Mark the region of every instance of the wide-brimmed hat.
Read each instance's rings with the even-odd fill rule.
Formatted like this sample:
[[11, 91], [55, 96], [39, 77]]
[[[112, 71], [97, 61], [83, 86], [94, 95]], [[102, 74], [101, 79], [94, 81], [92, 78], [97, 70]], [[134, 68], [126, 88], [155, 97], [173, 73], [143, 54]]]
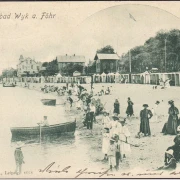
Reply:
[[19, 140], [16, 144], [16, 148], [20, 148], [24, 146], [24, 143], [20, 141]]
[[157, 101], [156, 102], [155, 104], [159, 104], [161, 102]]
[[165, 152], [165, 153], [169, 154], [173, 156], [173, 150], [171, 149]]
[[174, 102], [175, 101], [171, 100], [167, 102], [170, 104], [173, 104]]
[[149, 107], [148, 104], [143, 104], [143, 107]]

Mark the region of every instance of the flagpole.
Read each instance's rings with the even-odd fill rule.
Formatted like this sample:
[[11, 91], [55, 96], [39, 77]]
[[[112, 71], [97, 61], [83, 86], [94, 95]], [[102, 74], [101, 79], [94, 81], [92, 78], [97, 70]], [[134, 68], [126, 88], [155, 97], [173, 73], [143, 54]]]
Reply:
[[131, 74], [131, 53], [129, 49], [129, 70]]

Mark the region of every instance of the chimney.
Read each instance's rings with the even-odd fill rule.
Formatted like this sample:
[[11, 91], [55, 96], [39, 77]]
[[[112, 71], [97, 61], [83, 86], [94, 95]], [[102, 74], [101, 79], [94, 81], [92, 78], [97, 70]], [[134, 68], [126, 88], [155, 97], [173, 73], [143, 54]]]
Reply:
[[66, 55], [67, 57], [67, 54]]
[[75, 57], [75, 54], [74, 55]]

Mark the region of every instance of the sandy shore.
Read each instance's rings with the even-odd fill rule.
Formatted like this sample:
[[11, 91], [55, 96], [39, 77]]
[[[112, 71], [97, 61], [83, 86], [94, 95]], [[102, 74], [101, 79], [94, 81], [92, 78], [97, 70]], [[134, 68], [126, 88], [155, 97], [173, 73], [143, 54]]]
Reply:
[[[113, 109], [113, 105], [115, 98], [119, 99], [120, 105], [120, 113], [122, 117], [126, 116], [125, 112], [127, 107], [127, 98], [130, 97], [134, 103], [134, 117], [131, 118], [131, 120], [127, 120], [127, 125], [131, 134], [130, 142], [139, 146], [137, 147], [131, 146], [131, 154], [125, 159], [121, 162], [120, 166], [120, 170], [127, 170], [140, 169], [151, 170], [163, 165], [164, 159], [164, 153], [167, 148], [168, 147], [173, 144], [173, 140], [174, 136], [164, 136], [161, 132], [163, 125], [167, 121], [168, 117], [168, 100], [174, 100], [176, 105], [180, 110], [180, 106], [179, 87], [171, 87], [168, 89], [162, 89], [159, 87], [154, 91], [151, 85], [120, 84], [94, 84], [94, 91], [95, 93], [100, 90], [102, 86], [111, 88], [111, 95], [105, 95], [96, 98], [100, 98], [103, 104], [105, 104], [105, 109], [111, 113], [112, 113]], [[101, 149], [102, 143], [101, 127], [100, 123], [101, 119], [101, 115], [97, 117], [97, 123], [94, 124], [93, 135], [91, 136], [89, 132], [86, 128], [82, 128], [82, 112], [76, 110], [73, 106], [73, 110], [66, 115], [70, 118], [76, 118], [77, 122], [77, 128], [76, 135], [80, 137], [83, 141], [89, 148], [88, 154], [93, 162], [96, 162], [98, 167], [108, 168], [108, 164], [102, 162], [103, 156]], [[152, 118], [150, 124], [152, 136], [144, 138], [139, 139], [135, 138], [135, 136], [139, 130], [140, 121], [139, 114], [143, 104], [145, 103], [149, 104], [149, 109], [153, 108], [158, 99], [160, 103], [158, 110], [158, 121]], [[38, 90], [45, 85], [44, 84], [30, 84], [30, 89]], [[66, 97], [59, 97], [55, 94], [51, 94], [64, 101]], [[86, 84], [81, 86], [83, 86], [89, 90], [91, 86]], [[53, 84], [56, 86], [63, 86], [63, 84]], [[52, 83], [49, 85], [53, 85]]]

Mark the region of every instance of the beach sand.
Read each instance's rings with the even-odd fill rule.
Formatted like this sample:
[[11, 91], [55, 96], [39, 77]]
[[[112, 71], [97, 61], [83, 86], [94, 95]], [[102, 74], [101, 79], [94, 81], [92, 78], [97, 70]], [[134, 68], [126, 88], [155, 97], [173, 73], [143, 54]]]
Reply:
[[[161, 86], [154, 90], [151, 85], [125, 84], [94, 84], [94, 91], [95, 95], [104, 85], [104, 88], [110, 87], [111, 91], [111, 95], [104, 95], [99, 97], [95, 96], [95, 98], [100, 98], [103, 104], [105, 104], [105, 108], [111, 115], [113, 112], [113, 104], [115, 99], [119, 99], [120, 105], [120, 115], [126, 118], [127, 98], [130, 97], [134, 104], [134, 115], [131, 119], [127, 119], [127, 125], [131, 134], [130, 141], [133, 144], [137, 145], [138, 147], [131, 146], [131, 154], [126, 157], [120, 164], [120, 171], [144, 169], [145, 170], [152, 170], [163, 165], [164, 161], [164, 153], [169, 146], [174, 144], [173, 143], [174, 136], [166, 135], [165, 137], [161, 132], [164, 124], [168, 118], [168, 101], [172, 99], [175, 101], [175, 106], [180, 109], [179, 87], [171, 87], [167, 89], [161, 89]], [[104, 168], [108, 168], [108, 163], [102, 161], [104, 156], [101, 151], [102, 145], [101, 123], [101, 119], [102, 115], [96, 117], [98, 123], [94, 123], [93, 136], [87, 129], [82, 127], [82, 118], [83, 112], [75, 110], [75, 107], [73, 107], [71, 112], [66, 114], [70, 119], [76, 118], [77, 124], [76, 136], [81, 139], [84, 144], [88, 146], [88, 155], [93, 163], [96, 163], [98, 167]], [[152, 133], [151, 137], [145, 137], [139, 139], [135, 137], [139, 131], [140, 121], [139, 116], [141, 108], [144, 103], [148, 104], [150, 109], [154, 107], [157, 100], [161, 102], [160, 103], [158, 109], [158, 118], [157, 122], [153, 117], [150, 121], [151, 133]], [[45, 85], [44, 84], [30, 84], [30, 89], [38, 90]], [[66, 97], [59, 97], [54, 93], [52, 93], [51, 96], [56, 96], [57, 100], [65, 101]], [[90, 89], [90, 84], [81, 84], [89, 91]], [[52, 84], [52, 83], [48, 85], [63, 86], [63, 84]]]

